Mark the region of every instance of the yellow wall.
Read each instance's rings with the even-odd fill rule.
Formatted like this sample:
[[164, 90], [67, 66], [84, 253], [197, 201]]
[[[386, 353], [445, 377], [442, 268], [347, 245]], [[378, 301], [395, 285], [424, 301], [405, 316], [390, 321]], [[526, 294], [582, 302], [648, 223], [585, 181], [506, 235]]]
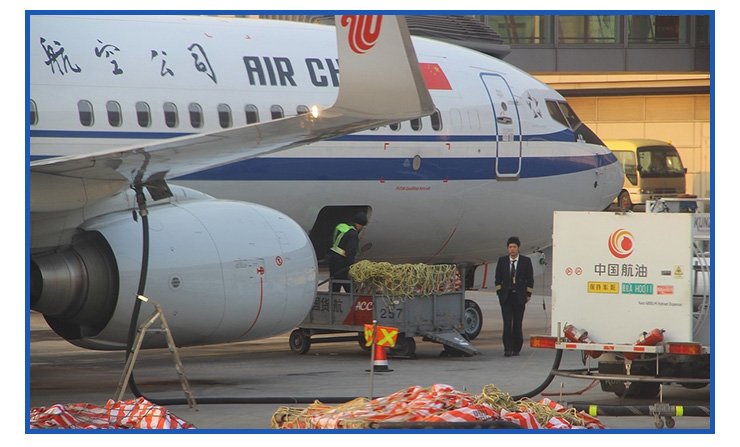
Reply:
[[706, 94], [686, 95], [605, 97], [580, 97], [566, 98], [580, 118], [602, 139], [647, 138], [669, 141], [678, 149], [687, 172], [687, 192], [707, 197], [710, 193], [710, 96]]
[[[542, 73], [534, 75], [556, 90], [567, 92], [579, 91], [578, 95], [566, 98], [580, 118], [602, 139], [646, 138], [669, 141], [678, 149], [687, 172], [687, 192], [706, 197], [710, 197], [711, 135], [710, 130], [711, 114], [709, 94], [641, 95], [640, 90], [666, 88], [690, 90], [703, 89], [708, 90], [711, 80], [710, 74], [698, 72], [682, 73]], [[608, 89], [630, 91], [629, 95], [611, 95], [607, 96], [589, 95], [589, 91], [603, 91]]]

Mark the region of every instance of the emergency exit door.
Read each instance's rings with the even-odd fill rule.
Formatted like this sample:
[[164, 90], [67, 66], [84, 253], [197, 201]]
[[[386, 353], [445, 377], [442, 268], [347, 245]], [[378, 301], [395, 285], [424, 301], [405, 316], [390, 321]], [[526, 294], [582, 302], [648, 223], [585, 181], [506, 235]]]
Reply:
[[495, 74], [481, 73], [481, 78], [487, 90], [492, 109], [496, 132], [495, 154], [496, 153], [495, 172], [497, 180], [517, 180], [521, 172], [522, 150], [521, 126], [516, 101], [508, 84], [502, 76]]

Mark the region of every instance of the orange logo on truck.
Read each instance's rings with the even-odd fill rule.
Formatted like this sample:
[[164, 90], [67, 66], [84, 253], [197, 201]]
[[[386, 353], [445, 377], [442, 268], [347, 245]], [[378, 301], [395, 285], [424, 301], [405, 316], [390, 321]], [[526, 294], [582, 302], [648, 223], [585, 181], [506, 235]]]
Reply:
[[634, 238], [631, 233], [623, 229], [619, 229], [613, 232], [609, 238], [608, 247], [612, 255], [620, 259], [623, 259], [631, 255], [634, 249]]

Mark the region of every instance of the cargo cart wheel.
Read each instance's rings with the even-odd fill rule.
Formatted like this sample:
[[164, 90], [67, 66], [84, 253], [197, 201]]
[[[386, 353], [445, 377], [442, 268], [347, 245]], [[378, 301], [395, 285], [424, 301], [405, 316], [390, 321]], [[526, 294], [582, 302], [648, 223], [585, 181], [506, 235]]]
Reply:
[[309, 351], [311, 343], [310, 336], [306, 334], [300, 329], [296, 329], [290, 334], [289, 341], [289, 345], [291, 350], [295, 353], [301, 355], [305, 354]]
[[415, 355], [416, 346], [414, 338], [410, 337], [406, 337], [401, 334], [399, 334], [396, 341], [395, 347], [390, 348], [390, 353], [395, 356], [406, 357]]
[[465, 299], [465, 309], [463, 317], [463, 323], [464, 335], [469, 341], [475, 339], [481, 331], [482, 327], [482, 313], [480, 307], [474, 301]]
[[364, 332], [358, 332], [358, 343], [361, 349], [367, 352], [371, 351], [371, 346], [367, 346]]

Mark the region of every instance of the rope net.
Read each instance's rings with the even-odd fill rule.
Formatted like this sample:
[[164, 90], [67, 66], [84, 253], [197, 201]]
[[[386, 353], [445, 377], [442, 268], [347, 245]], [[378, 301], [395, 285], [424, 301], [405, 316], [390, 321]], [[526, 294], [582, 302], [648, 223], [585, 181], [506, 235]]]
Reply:
[[363, 260], [354, 264], [350, 267], [349, 274], [354, 281], [356, 292], [382, 295], [386, 298], [403, 301], [405, 299], [420, 295], [437, 295], [456, 291], [457, 270], [455, 265], [444, 264], [438, 265], [414, 264], [393, 264], [386, 262], [374, 262]]
[[336, 406], [329, 406], [317, 401], [305, 408], [281, 407], [272, 416], [271, 429], [372, 429], [377, 422], [426, 422], [432, 424], [438, 422], [484, 422], [501, 420], [515, 423], [527, 429], [600, 429], [607, 428], [595, 418], [583, 412], [577, 412], [574, 408], [569, 409], [546, 398], [537, 403], [527, 398], [514, 401], [508, 393], [503, 393], [492, 384], [486, 385], [479, 396], [458, 391], [446, 384], [436, 384], [430, 387], [413, 386], [389, 395], [371, 400], [361, 397]]

